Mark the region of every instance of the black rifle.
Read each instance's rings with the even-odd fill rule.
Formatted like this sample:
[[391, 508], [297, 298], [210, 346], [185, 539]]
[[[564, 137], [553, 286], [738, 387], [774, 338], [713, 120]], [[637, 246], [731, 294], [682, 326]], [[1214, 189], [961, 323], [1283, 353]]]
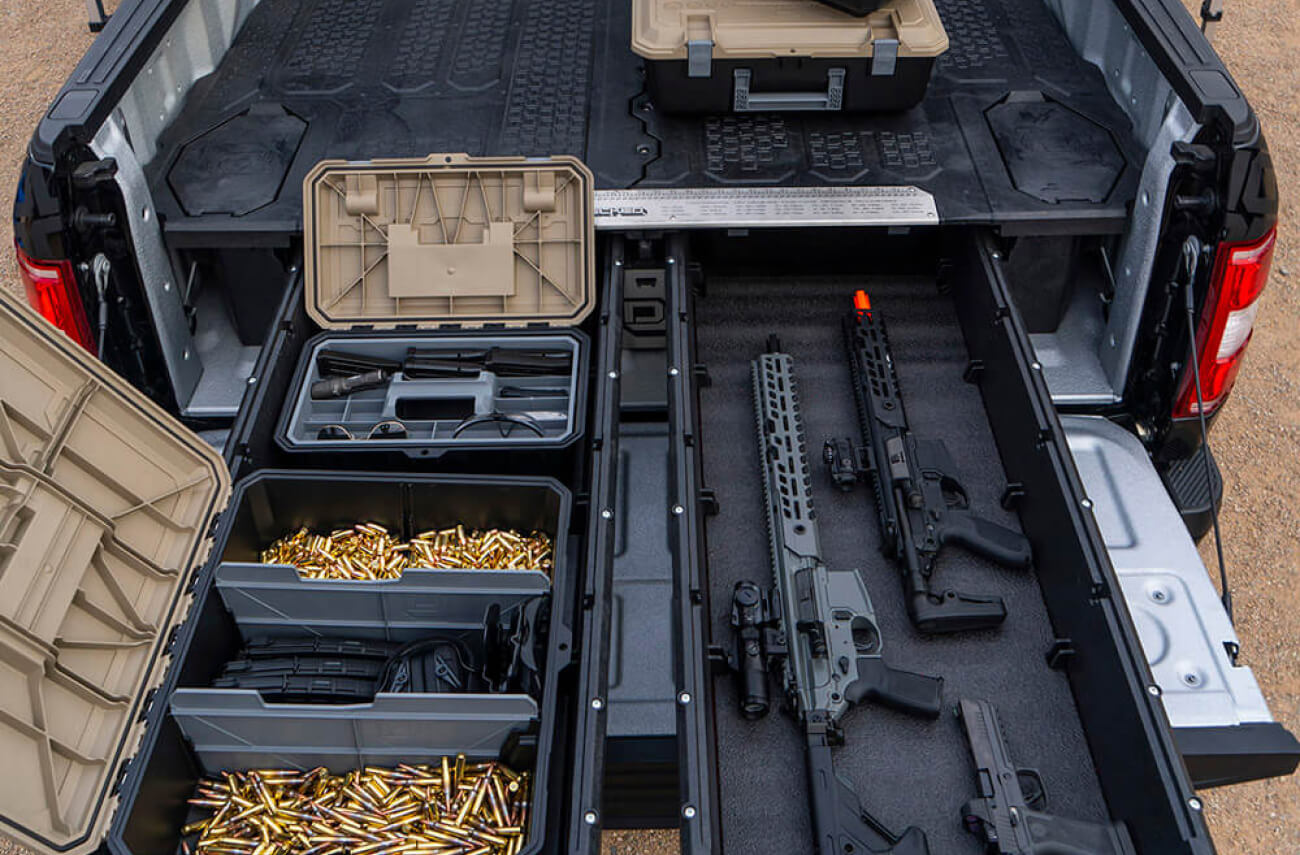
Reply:
[[[737, 628], [734, 665], [740, 676], [743, 714], [757, 719], [768, 710], [766, 669], [769, 662], [780, 664], [790, 706], [805, 732], [813, 824], [820, 855], [842, 855], [847, 852], [929, 855], [925, 834], [913, 826], [896, 835], [864, 810], [854, 788], [834, 771], [830, 746], [843, 743], [840, 719], [852, 705], [867, 698], [911, 714], [936, 718], [941, 704], [941, 680], [890, 668], [882, 658], [882, 638], [867, 591], [857, 570], [830, 570], [822, 560], [792, 360], [773, 338], [768, 352], [752, 363], [755, 406], [762, 463], [774, 587], [767, 595], [753, 582], [738, 583], [733, 600], [732, 624]], [[883, 839], [885, 849], [873, 844]]]
[[1000, 564], [1012, 568], [1028, 568], [1032, 558], [1030, 544], [1020, 533], [971, 514], [967, 494], [956, 476], [952, 458], [942, 441], [915, 439], [910, 429], [882, 318], [872, 310], [864, 292], [858, 292], [856, 310], [844, 318], [844, 329], [865, 449], [865, 456], [846, 439], [828, 441], [823, 452], [834, 482], [844, 490], [851, 489], [863, 472], [871, 474], [885, 553], [901, 564], [907, 609], [913, 623], [921, 632], [936, 633], [992, 628], [1006, 619], [1006, 607], [1001, 597], [948, 590], [932, 591], [931, 577], [938, 552], [945, 543], [955, 543]]
[[1032, 769], [1018, 768], [1012, 763], [995, 709], [990, 702], [962, 699], [958, 710], [973, 754], [980, 796], [966, 803], [962, 813], [963, 822], [968, 831], [982, 838], [987, 855], [1134, 855], [1134, 848], [1126, 828], [1120, 823], [1097, 823], [1058, 817], [1045, 813], [1046, 795], [1038, 772]]

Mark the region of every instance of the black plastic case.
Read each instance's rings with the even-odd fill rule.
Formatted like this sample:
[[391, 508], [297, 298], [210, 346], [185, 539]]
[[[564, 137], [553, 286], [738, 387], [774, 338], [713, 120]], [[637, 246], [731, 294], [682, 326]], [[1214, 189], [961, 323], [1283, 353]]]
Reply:
[[[305, 471], [262, 471], [236, 484], [230, 507], [219, 525], [212, 556], [193, 584], [194, 606], [172, 642], [173, 665], [148, 708], [146, 734], [118, 787], [119, 804], [108, 834], [109, 849], [118, 855], [176, 855], [180, 830], [191, 810], [187, 803], [201, 774], [220, 770], [203, 768], [187, 735], [212, 735], [199, 715], [199, 729], [185, 734], [178, 720], [195, 720], [189, 706], [179, 711], [172, 704], [178, 690], [202, 689], [240, 649], [240, 629], [217, 591], [219, 573], [227, 562], [253, 561], [272, 531], [290, 532], [299, 526], [330, 527], [370, 518], [406, 535], [458, 519], [469, 525], [554, 529], [556, 547], [543, 687], [536, 721], [502, 742], [496, 756], [519, 769], [533, 769], [536, 782], [525, 853], [537, 853], [546, 843], [564, 799], [556, 797], [567, 778], [563, 757], [560, 708], [569, 701], [559, 677], [573, 657], [571, 594], [580, 565], [572, 532], [570, 491], [552, 479]], [[315, 705], [266, 705], [268, 712], [242, 714], [240, 751], [266, 755], [265, 767], [276, 768], [277, 756], [316, 758], [309, 741]], [[405, 619], [392, 610], [379, 621], [394, 632], [399, 624], [412, 633], [412, 623], [427, 618], [430, 627], [458, 626], [454, 619], [439, 620], [439, 597], [407, 598]], [[450, 748], [460, 720], [470, 726], [492, 711], [470, 709], [419, 725], [424, 735], [420, 745]], [[305, 746], [258, 745], [258, 732], [264, 730], [269, 741], [287, 731], [300, 733]], [[413, 697], [403, 708], [423, 707], [420, 722], [441, 703], [434, 695]], [[340, 601], [340, 610], [348, 610], [346, 589], [327, 593], [322, 582], [304, 584]], [[494, 598], [468, 586], [463, 595], [475, 599], [474, 608]], [[457, 750], [484, 757], [484, 745], [465, 744]], [[389, 732], [409, 731], [414, 722], [402, 725], [400, 710]], [[327, 623], [308, 623], [324, 636], [339, 631]], [[210, 749], [215, 757], [239, 753], [219, 746]], [[366, 749], [384, 747], [357, 745], [359, 757], [374, 758]], [[452, 707], [463, 707], [462, 696], [450, 696]], [[500, 597], [518, 605], [518, 591]], [[201, 700], [224, 690], [199, 691]], [[440, 571], [423, 571], [427, 581]], [[377, 596], [384, 583], [365, 596]], [[258, 631], [276, 633], [261, 623]]]
[[647, 90], [656, 109], [669, 113], [879, 112], [910, 109], [924, 98], [936, 58], [948, 49], [948, 37], [933, 0], [890, 0], [884, 3], [833, 0], [821, 6], [799, 0], [730, 0], [637, 0], [633, 4], [632, 49], [645, 60]]

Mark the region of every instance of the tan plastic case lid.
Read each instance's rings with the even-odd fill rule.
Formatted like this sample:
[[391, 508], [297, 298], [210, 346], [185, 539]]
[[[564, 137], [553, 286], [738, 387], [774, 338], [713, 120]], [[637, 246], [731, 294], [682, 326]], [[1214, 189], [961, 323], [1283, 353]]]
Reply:
[[112, 788], [143, 734], [142, 705], [149, 691], [161, 682], [165, 664], [162, 646], [189, 606], [184, 593], [192, 571], [207, 555], [212, 520], [229, 499], [230, 481], [223, 459], [202, 440], [11, 295], [0, 289], [0, 758], [0, 833], [40, 853], [84, 854], [99, 847], [117, 803]]
[[860, 19], [813, 0], [633, 0], [633, 52], [652, 60], [687, 60], [689, 42], [711, 42], [714, 60], [755, 59], [795, 56], [819, 58], [872, 57], [876, 39], [897, 39], [899, 58], [938, 56], [948, 50], [949, 40], [933, 0], [890, 0], [879, 9]]
[[476, 158], [461, 154], [439, 154], [420, 159], [398, 159], [363, 162], [325, 161], [315, 167], [304, 181], [304, 242], [308, 248], [305, 272], [307, 313], [326, 329], [413, 327], [479, 327], [487, 324], [568, 326], [581, 322], [594, 308], [594, 260], [593, 177], [577, 158]]

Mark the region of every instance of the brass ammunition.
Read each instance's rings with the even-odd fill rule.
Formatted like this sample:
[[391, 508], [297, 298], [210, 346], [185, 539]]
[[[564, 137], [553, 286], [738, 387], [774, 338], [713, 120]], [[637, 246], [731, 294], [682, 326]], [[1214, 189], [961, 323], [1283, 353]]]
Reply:
[[474, 790], [471, 797], [471, 805], [470, 814], [477, 816], [483, 804], [486, 793], [489, 787], [488, 783], [490, 772], [479, 777], [476, 782]]
[[473, 803], [473, 793], [461, 799], [459, 808], [456, 813], [455, 824], [458, 826], [463, 826], [467, 818], [470, 816]]
[[266, 810], [265, 804], [257, 803], [241, 811], [232, 818], [232, 822], [236, 822], [256, 815]]
[[498, 797], [498, 785], [495, 783], [497, 779], [493, 778], [489, 780], [487, 787], [488, 805], [492, 819], [497, 827], [508, 824], [508, 817], [505, 810], [503, 801]]
[[481, 827], [477, 827], [473, 830], [472, 835], [475, 839], [495, 844], [499, 846], [504, 846], [508, 844], [508, 839], [494, 834], [487, 830], [485, 830]]
[[451, 773], [448, 758], [444, 756], [441, 760], [441, 772], [444, 803], [444, 812], [450, 813], [452, 804], [452, 784]]
[[[528, 794], [528, 774], [518, 774], [494, 762], [469, 762], [462, 756], [441, 758], [436, 765], [402, 764], [395, 768], [370, 767], [337, 776], [320, 767], [304, 774], [293, 770], [260, 769], [242, 773], [224, 773], [219, 780], [202, 780], [191, 803], [212, 813], [182, 828], [183, 836], [198, 834], [197, 843], [185, 855], [480, 855], [517, 855], [522, 846]], [[379, 537], [380, 531], [368, 527], [363, 533], [368, 537]], [[340, 549], [344, 535], [327, 539]]]

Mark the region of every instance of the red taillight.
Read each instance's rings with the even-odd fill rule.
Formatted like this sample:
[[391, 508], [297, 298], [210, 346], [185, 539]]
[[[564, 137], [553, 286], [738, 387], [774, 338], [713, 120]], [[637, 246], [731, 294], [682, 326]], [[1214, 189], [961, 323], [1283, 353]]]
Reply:
[[[1204, 411], [1207, 415], [1216, 410], [1231, 389], [1241, 365], [1259, 307], [1259, 298], [1267, 282], [1276, 240], [1276, 226], [1259, 239], [1248, 243], [1224, 243], [1219, 248], [1196, 338]], [[1173, 410], [1175, 419], [1198, 415], [1197, 395], [1193, 385], [1193, 372], [1190, 366], [1185, 371], [1183, 384]]]
[[24, 284], [28, 301], [41, 315], [61, 329], [75, 341], [92, 354], [97, 351], [83, 303], [80, 296], [72, 264], [68, 261], [40, 261], [32, 258], [16, 245], [15, 247], [20, 275]]

